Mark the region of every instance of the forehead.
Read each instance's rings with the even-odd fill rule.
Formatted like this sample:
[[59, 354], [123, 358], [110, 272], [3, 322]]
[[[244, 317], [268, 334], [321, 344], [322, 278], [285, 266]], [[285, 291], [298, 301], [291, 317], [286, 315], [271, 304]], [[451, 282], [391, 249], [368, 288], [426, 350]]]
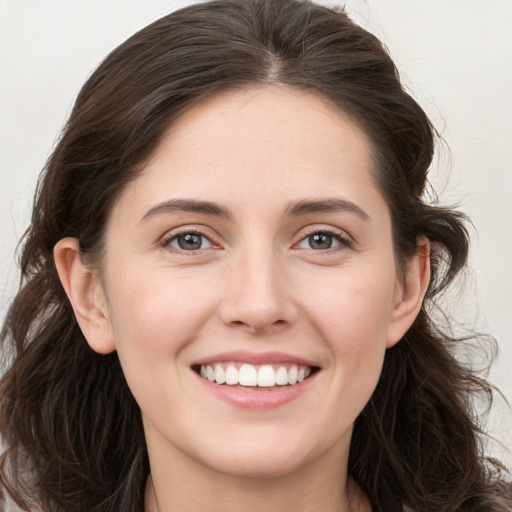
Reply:
[[348, 116], [342, 114], [320, 96], [282, 86], [272, 86], [263, 88], [223, 92], [199, 103], [187, 111], [171, 125], [138, 178], [128, 186], [124, 194], [131, 196], [132, 206], [141, 210], [175, 195], [208, 199], [230, 204], [256, 202], [267, 205], [308, 196], [352, 195], [351, 200], [361, 200], [361, 196], [378, 193], [372, 171], [373, 164], [369, 139]]

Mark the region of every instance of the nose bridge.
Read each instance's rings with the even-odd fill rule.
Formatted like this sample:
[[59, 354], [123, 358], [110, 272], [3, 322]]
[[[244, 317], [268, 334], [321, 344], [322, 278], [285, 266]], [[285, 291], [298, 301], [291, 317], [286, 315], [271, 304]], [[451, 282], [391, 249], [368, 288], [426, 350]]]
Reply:
[[264, 243], [260, 240], [249, 244], [237, 251], [227, 269], [225, 294], [221, 311], [224, 322], [231, 325], [242, 326], [246, 329], [255, 332], [274, 330], [279, 327], [292, 322], [295, 317], [295, 308], [291, 299], [284, 259], [275, 249], [271, 243]]

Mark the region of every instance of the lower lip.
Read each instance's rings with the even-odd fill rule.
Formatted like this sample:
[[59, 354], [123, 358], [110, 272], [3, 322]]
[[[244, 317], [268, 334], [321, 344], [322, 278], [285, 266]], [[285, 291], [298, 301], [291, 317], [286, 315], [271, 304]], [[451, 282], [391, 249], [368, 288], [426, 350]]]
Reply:
[[292, 401], [301, 396], [310, 386], [317, 375], [316, 373], [312, 375], [301, 383], [272, 390], [263, 390], [251, 389], [245, 390], [227, 385], [220, 385], [202, 377], [195, 372], [194, 373], [205, 389], [224, 401], [239, 408], [257, 410], [273, 409]]

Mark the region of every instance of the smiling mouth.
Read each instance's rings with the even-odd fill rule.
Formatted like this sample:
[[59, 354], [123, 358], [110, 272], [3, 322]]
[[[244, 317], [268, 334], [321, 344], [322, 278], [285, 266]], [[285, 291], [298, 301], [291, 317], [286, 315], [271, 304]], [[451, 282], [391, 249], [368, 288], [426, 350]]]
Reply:
[[230, 363], [217, 363], [213, 364], [204, 364], [193, 367], [194, 371], [203, 378], [217, 384], [249, 390], [266, 390], [270, 391], [299, 384], [308, 378], [316, 372], [319, 368], [309, 366], [293, 364], [272, 364], [254, 365], [246, 363], [242, 364]]

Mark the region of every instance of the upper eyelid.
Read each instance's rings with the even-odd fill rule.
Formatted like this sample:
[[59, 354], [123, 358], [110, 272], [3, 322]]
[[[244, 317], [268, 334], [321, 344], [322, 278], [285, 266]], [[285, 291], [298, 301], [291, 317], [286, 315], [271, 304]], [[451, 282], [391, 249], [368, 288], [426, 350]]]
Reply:
[[162, 238], [166, 236], [173, 236], [184, 233], [195, 232], [209, 236], [209, 234], [212, 230], [208, 227], [200, 224], [186, 224], [178, 226], [168, 229], [162, 236]]
[[309, 236], [316, 233], [327, 233], [335, 235], [347, 242], [355, 243], [355, 239], [350, 233], [343, 229], [333, 226], [316, 224], [304, 227], [297, 234], [298, 242]]
[[211, 231], [207, 228], [200, 225], [186, 225], [177, 227], [167, 231], [166, 233], [159, 238], [159, 244], [162, 245], [168, 244], [172, 240], [178, 237], [189, 233], [196, 234], [203, 236], [207, 239], [213, 244], [217, 245], [219, 244], [218, 239], [215, 235], [212, 235]]

